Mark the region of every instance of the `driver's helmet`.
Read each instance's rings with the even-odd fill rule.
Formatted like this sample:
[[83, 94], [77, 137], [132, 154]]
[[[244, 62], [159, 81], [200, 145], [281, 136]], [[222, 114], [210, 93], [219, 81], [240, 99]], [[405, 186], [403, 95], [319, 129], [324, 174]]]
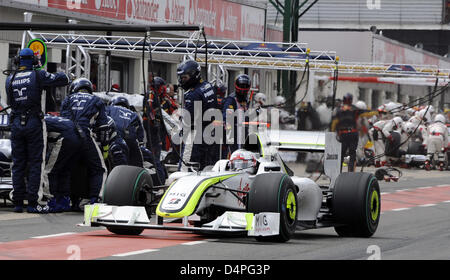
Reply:
[[255, 172], [256, 168], [257, 162], [255, 155], [251, 152], [243, 149], [239, 149], [237, 150], [231, 154], [230, 159], [230, 168], [235, 171], [238, 170], [244, 170], [252, 173]]

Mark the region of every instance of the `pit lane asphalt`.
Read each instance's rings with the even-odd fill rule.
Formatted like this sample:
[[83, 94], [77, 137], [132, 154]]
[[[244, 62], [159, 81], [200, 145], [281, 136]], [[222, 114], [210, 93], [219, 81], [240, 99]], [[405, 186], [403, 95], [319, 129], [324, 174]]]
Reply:
[[[301, 260], [343, 260], [366, 259], [376, 257], [383, 259], [417, 259], [421, 260], [436, 259], [450, 259], [450, 203], [442, 202], [426, 207], [414, 207], [400, 211], [387, 211], [382, 214], [378, 230], [372, 238], [344, 238], [338, 237], [333, 228], [329, 228], [297, 232], [294, 237], [287, 243], [282, 244], [274, 243], [261, 243], [249, 237], [199, 236], [204, 241], [197, 241], [163, 247], [153, 250], [143, 250], [152, 248], [142, 247], [143, 251], [131, 250], [137, 253], [101, 257], [100, 259], [113, 260], [121, 259], [136, 260], [156, 259], [165, 260]], [[76, 227], [76, 224], [81, 223], [83, 218], [82, 213], [67, 213], [42, 215], [13, 213], [10, 204], [6, 207], [0, 205], [0, 248], [16, 241], [23, 241], [49, 235], [98, 231], [99, 228]], [[413, 190], [425, 187], [443, 185], [450, 185], [450, 171], [426, 171], [414, 169], [408, 170], [403, 170], [403, 177], [397, 182], [380, 182], [381, 193], [391, 193], [400, 190]], [[303, 165], [290, 166], [297, 174], [305, 169]], [[109, 236], [107, 240], [113, 244], [117, 238]], [[145, 230], [142, 235], [148, 238], [153, 237]], [[67, 259], [68, 255], [64, 252], [58, 259]], [[366, 172], [373, 172], [374, 168], [365, 168]], [[43, 243], [43, 246], [51, 246], [51, 243]], [[312, 179], [316, 178], [318, 174], [313, 174]], [[83, 251], [80, 258], [83, 259]]]

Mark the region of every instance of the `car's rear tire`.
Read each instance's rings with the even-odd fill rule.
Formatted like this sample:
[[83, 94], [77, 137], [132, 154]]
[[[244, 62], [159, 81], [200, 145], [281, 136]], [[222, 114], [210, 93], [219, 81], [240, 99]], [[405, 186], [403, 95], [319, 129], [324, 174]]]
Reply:
[[296, 188], [290, 177], [283, 173], [265, 173], [256, 176], [251, 186], [249, 194], [248, 193], [247, 211], [255, 214], [263, 212], [275, 212], [280, 213], [280, 220], [279, 235], [273, 236], [259, 236], [255, 238], [259, 241], [268, 241], [285, 242], [289, 240], [294, 233], [296, 228], [297, 214], [297, 193]]
[[375, 176], [370, 173], [344, 173], [340, 174], [336, 180], [333, 192], [332, 210], [335, 221], [339, 225], [334, 227], [339, 236], [346, 237], [369, 237], [373, 235], [378, 227], [381, 211], [381, 196], [378, 182]]
[[103, 192], [103, 202], [109, 205], [122, 206], [145, 206], [147, 202], [147, 198], [145, 190], [150, 190], [153, 188], [153, 184], [151, 176], [145, 168], [121, 165], [113, 168], [107, 178]]

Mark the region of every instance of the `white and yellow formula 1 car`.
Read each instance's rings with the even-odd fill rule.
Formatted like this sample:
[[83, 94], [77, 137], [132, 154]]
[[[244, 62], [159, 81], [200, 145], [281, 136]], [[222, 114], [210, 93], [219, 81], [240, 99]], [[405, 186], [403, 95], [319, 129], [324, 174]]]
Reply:
[[[228, 160], [220, 160], [212, 167], [201, 171], [175, 172], [169, 176], [169, 186], [163, 190], [153, 186], [151, 178], [146, 169], [128, 166], [116, 166], [109, 175], [103, 190], [103, 204], [86, 205], [83, 226], [104, 226], [111, 232], [122, 235], [139, 235], [146, 229], [181, 230], [206, 234], [246, 234], [262, 241], [266, 240], [284, 242], [290, 239], [295, 231], [327, 227], [334, 227], [339, 236], [371, 237], [375, 232], [379, 223], [381, 198], [378, 182], [372, 173], [340, 173], [340, 143], [336, 141], [334, 133], [321, 133], [326, 143], [324, 150], [325, 161], [324, 165], [325, 173], [331, 180], [330, 186], [322, 186], [310, 179], [295, 176], [283, 161], [276, 151], [284, 145], [275, 143], [269, 136], [250, 134], [243, 148], [256, 154], [257, 166], [253, 173], [231, 169]], [[167, 222], [182, 219], [182, 223], [176, 225]], [[150, 216], [155, 214], [159, 217], [150, 221]], [[163, 194], [158, 196], [158, 190]]]

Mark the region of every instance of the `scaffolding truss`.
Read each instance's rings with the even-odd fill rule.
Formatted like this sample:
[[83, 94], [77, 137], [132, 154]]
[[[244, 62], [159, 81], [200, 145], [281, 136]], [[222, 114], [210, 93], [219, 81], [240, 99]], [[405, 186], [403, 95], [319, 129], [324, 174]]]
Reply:
[[[185, 57], [196, 59], [199, 63], [211, 65], [220, 65], [224, 67], [303, 71], [308, 64], [310, 70], [319, 73], [331, 73], [337, 70], [341, 73], [393, 76], [428, 77], [437, 77], [446, 78], [450, 77], [450, 69], [440, 69], [434, 65], [381, 64], [350, 62], [340, 62], [335, 52], [310, 50], [306, 43], [291, 43], [248, 41], [209, 40], [205, 42], [201, 37], [199, 32], [194, 32], [190, 38], [171, 38], [149, 37], [123, 36], [52, 33], [33, 32], [27, 31], [34, 38], [40, 38], [48, 45], [53, 46], [76, 47], [83, 53], [93, 50], [97, 51], [154, 53], [179, 55], [181, 60]], [[71, 61], [77, 62], [81, 60], [75, 58]]]

